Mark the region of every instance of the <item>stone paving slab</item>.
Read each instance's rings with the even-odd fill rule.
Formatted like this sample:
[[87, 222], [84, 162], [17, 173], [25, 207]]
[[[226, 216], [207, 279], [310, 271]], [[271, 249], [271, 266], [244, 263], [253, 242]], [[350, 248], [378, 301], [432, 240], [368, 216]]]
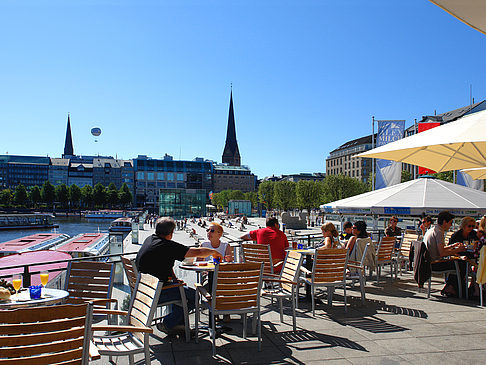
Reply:
[[[266, 299], [262, 299], [262, 351], [258, 353], [256, 336], [250, 333], [247, 339], [242, 339], [242, 323], [238, 316], [233, 316], [229, 326], [232, 330], [217, 338], [217, 357], [211, 357], [211, 343], [207, 334], [201, 333], [199, 343], [187, 343], [181, 338], [169, 338], [155, 328], [150, 342], [153, 364], [187, 365], [204, 364], [406, 364], [483, 364], [486, 357], [486, 310], [479, 307], [477, 301], [440, 297], [439, 292], [443, 284], [441, 277], [433, 278], [431, 299], [426, 299], [426, 292], [419, 292], [410, 273], [404, 273], [399, 280], [382, 279], [378, 285], [373, 279], [367, 281], [365, 305], [361, 304], [359, 286], [348, 291], [348, 309], [345, 314], [342, 299], [342, 291], [336, 290], [333, 307], [328, 307], [325, 299], [316, 305], [316, 317], [312, 316], [310, 303], [301, 300], [297, 314], [297, 331], [293, 333], [289, 306], [284, 306], [284, 323], [281, 323], [277, 308]], [[186, 245], [194, 245], [195, 240], [183, 231], [177, 231], [173, 239]], [[189, 284], [195, 281], [195, 273], [178, 270], [176, 274], [181, 274]], [[127, 287], [119, 285], [114, 291], [115, 298], [123, 298]], [[140, 233], [140, 242], [154, 231], [147, 226]], [[126, 357], [113, 358], [115, 364], [129, 364]], [[125, 251], [137, 251], [140, 246], [129, 243]], [[143, 355], [135, 356], [136, 364], [143, 364]], [[106, 357], [92, 364], [108, 364]], [[197, 226], [198, 235], [204, 233], [201, 227]], [[202, 320], [207, 323], [207, 315], [203, 314]], [[194, 325], [194, 317], [192, 313], [190, 325]]]

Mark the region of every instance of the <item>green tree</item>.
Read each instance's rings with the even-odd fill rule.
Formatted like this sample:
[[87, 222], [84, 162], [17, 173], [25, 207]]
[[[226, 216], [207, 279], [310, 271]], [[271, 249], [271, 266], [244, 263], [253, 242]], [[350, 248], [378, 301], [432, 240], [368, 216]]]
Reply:
[[229, 193], [229, 200], [245, 200], [245, 195], [242, 191], [238, 190], [230, 190]]
[[43, 202], [49, 205], [49, 204], [53, 204], [56, 197], [55, 190], [54, 186], [47, 180], [44, 183], [41, 190], [41, 197]]
[[85, 207], [88, 208], [92, 205], [93, 201], [93, 189], [90, 185], [86, 185], [81, 188], [81, 199]]
[[273, 209], [275, 205], [274, 202], [274, 186], [275, 182], [269, 181], [264, 181], [259, 185], [258, 190], [258, 195], [260, 203], [262, 203], [267, 210], [269, 210]]
[[101, 208], [105, 204], [107, 199], [107, 195], [105, 187], [100, 183], [96, 184], [93, 190], [93, 199], [95, 206], [100, 206]]
[[274, 196], [275, 204], [281, 209], [285, 211], [296, 207], [296, 183], [291, 181], [277, 181], [274, 186]]
[[245, 200], [249, 200], [251, 203], [253, 208], [256, 209], [258, 205], [258, 193], [256, 192], [245, 192], [244, 194], [244, 198]]
[[119, 200], [121, 204], [125, 207], [132, 203], [133, 199], [132, 193], [131, 193], [129, 188], [127, 184], [125, 183], [123, 183], [120, 189], [119, 194]]
[[309, 211], [313, 208], [318, 208], [322, 201], [321, 185], [319, 182], [313, 181], [299, 180], [296, 185], [296, 192], [297, 206], [302, 209], [306, 209]]
[[68, 187], [64, 184], [62, 184], [55, 187], [56, 200], [60, 203], [63, 208], [67, 208], [69, 199], [69, 192]]
[[444, 171], [446, 172], [442, 172], [433, 174], [436, 178], [444, 181], [451, 182], [451, 184], [454, 180], [454, 176], [453, 175], [454, 171]]
[[71, 206], [75, 208], [79, 207], [79, 205], [82, 195], [81, 190], [76, 184], [72, 184], [69, 188], [69, 200], [71, 204]]
[[402, 183], [408, 181], [412, 180], [412, 176], [410, 172], [406, 170], [402, 170], [401, 175], [401, 181]]
[[41, 189], [39, 188], [40, 187], [36, 185], [30, 189], [29, 194], [29, 199], [32, 202], [34, 209], [41, 200]]
[[231, 190], [227, 189], [217, 193], [213, 193], [213, 204], [222, 209], [223, 209], [228, 206], [228, 203], [230, 199]]
[[325, 178], [323, 184], [323, 198], [325, 203], [331, 202], [346, 198], [352, 196], [356, 195], [361, 194], [368, 191], [367, 185], [358, 179], [343, 175], [332, 175]]
[[0, 192], [0, 204], [4, 205], [5, 206], [9, 206], [11, 203], [13, 199], [13, 195], [11, 190], [9, 189], [5, 189], [1, 191]]
[[110, 183], [106, 190], [106, 197], [107, 201], [110, 205], [112, 207], [116, 206], [119, 202], [118, 190], [113, 182], [111, 183]]
[[22, 184], [18, 184], [15, 189], [13, 198], [16, 205], [20, 205], [21, 206], [25, 205], [27, 198], [27, 191], [24, 185]]

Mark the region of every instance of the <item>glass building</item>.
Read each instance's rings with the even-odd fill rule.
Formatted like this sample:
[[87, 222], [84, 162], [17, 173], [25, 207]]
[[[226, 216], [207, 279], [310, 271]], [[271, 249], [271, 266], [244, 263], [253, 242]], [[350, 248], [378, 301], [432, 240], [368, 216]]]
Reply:
[[184, 217], [201, 216], [206, 216], [206, 201], [207, 195], [206, 190], [202, 189], [160, 189], [159, 194], [159, 216], [169, 216], [175, 219], [180, 219]]

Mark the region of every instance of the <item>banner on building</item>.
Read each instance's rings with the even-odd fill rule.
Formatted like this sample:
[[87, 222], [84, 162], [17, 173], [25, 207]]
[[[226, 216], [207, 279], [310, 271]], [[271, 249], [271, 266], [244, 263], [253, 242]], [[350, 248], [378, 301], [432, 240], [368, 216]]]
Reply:
[[[376, 178], [375, 189], [379, 189], [397, 184], [401, 182], [401, 163], [388, 160], [376, 159]], [[376, 143], [377, 147], [393, 142], [402, 138], [404, 133], [405, 125], [405, 120], [393, 120], [391, 121], [378, 121], [378, 131]]]
[[[418, 133], [434, 128], [440, 125], [440, 122], [425, 122], [421, 123], [418, 123]], [[436, 173], [435, 171], [422, 167], [418, 166], [418, 174], [421, 175], [428, 175]]]

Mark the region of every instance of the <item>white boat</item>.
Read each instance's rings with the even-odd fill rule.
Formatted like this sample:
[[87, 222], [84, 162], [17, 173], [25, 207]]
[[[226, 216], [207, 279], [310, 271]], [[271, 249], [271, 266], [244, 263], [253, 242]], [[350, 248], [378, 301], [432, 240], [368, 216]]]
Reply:
[[132, 219], [127, 217], [123, 217], [125, 218], [119, 218], [114, 220], [111, 224], [109, 230], [111, 232], [131, 232], [132, 230]]

